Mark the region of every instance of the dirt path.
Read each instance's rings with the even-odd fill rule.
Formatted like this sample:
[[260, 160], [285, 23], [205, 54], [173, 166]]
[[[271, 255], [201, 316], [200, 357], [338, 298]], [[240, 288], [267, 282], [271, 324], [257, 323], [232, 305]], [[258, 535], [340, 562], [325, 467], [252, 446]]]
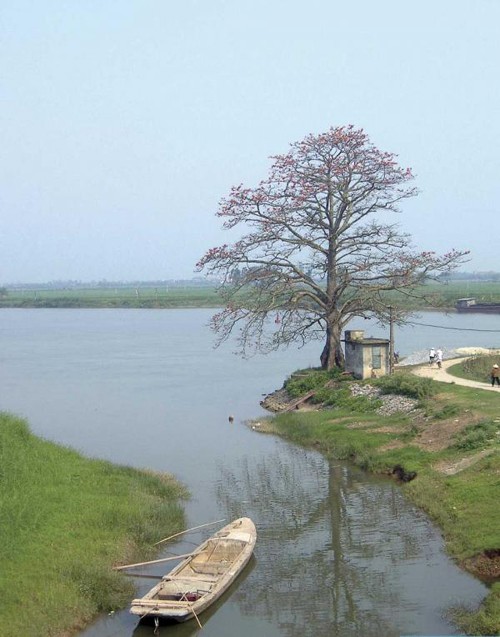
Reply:
[[489, 381], [479, 382], [461, 378], [452, 375], [448, 373], [447, 369], [451, 366], [465, 359], [462, 357], [443, 361], [441, 369], [438, 368], [436, 364], [431, 365], [427, 364], [421, 365], [412, 369], [412, 372], [420, 376], [425, 377], [432, 378], [437, 381], [449, 383], [486, 390], [500, 392], [500, 387], [496, 386], [492, 387]]

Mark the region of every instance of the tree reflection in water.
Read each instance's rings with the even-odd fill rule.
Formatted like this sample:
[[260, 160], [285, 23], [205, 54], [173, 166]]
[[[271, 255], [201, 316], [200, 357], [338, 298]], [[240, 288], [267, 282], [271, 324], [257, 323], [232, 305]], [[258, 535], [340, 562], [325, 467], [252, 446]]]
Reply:
[[402, 615], [414, 604], [411, 598], [401, 599], [401, 577], [406, 565], [420, 557], [434, 535], [429, 524], [414, 524], [420, 515], [405, 502], [398, 487], [387, 480], [377, 479], [346, 465], [327, 461], [319, 454], [290, 447], [286, 454], [250, 461], [246, 459], [238, 473], [221, 466], [216, 491], [218, 503], [229, 519], [247, 515], [253, 518], [258, 528], [257, 566], [242, 588], [234, 596], [244, 614], [263, 616], [291, 637], [327, 634], [337, 636], [396, 636], [402, 633], [401, 623], [408, 629], [416, 626], [401, 621]]

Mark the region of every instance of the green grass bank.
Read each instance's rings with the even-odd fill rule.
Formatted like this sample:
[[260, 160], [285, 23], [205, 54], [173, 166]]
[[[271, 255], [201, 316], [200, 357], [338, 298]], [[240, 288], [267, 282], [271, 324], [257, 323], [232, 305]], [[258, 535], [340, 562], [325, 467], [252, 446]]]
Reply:
[[[314, 370], [302, 370], [290, 376], [284, 387], [292, 401], [314, 389], [317, 393], [299, 410], [280, 413], [257, 424], [256, 429], [265, 432], [276, 433], [294, 443], [319, 450], [329, 458], [348, 459], [364, 469], [399, 479], [406, 495], [426, 512], [441, 528], [449, 554], [464, 568], [489, 584], [490, 592], [480, 609], [455, 609], [454, 618], [463, 630], [472, 635], [500, 635], [500, 509], [498, 502], [500, 488], [500, 394], [442, 383], [408, 373], [399, 373], [375, 381], [353, 382]], [[387, 406], [400, 404], [402, 397], [406, 406], [403, 410]]]
[[41, 439], [32, 434], [26, 422], [12, 415], [0, 412], [0, 580], [0, 637], [16, 635], [65, 636], [80, 629], [98, 614], [125, 607], [134, 594], [132, 580], [111, 569], [113, 565], [152, 559], [157, 554], [152, 543], [185, 528], [182, 500], [188, 497], [186, 489], [167, 474], [155, 474], [84, 457], [75, 451]]

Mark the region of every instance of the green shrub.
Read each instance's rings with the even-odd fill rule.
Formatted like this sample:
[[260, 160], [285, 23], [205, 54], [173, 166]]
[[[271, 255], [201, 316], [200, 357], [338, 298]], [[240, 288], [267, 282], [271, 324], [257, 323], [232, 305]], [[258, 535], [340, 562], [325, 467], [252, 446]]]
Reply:
[[342, 409], [348, 411], [360, 413], [373, 411], [381, 405], [381, 401], [372, 399], [366, 396], [353, 396], [347, 387], [343, 386], [341, 381], [352, 380], [350, 376], [344, 374], [341, 369], [327, 370], [312, 368], [296, 372], [285, 382], [284, 387], [292, 398], [298, 398], [313, 390], [317, 391], [310, 401], [316, 404], [323, 404], [328, 407]]
[[432, 379], [419, 377], [415, 375], [407, 373], [397, 373], [392, 375], [384, 376], [374, 381], [374, 385], [380, 389], [383, 394], [397, 394], [421, 400], [433, 396], [436, 392], [436, 385]]
[[484, 447], [500, 437], [496, 433], [500, 430], [499, 423], [492, 422], [490, 421], [468, 426], [456, 435], [456, 440], [457, 440], [453, 446], [457, 449], [464, 451], [473, 450]]
[[329, 371], [316, 368], [301, 370], [294, 373], [290, 378], [286, 380], [284, 386], [291, 397], [297, 398], [312, 390], [323, 387], [328, 381], [335, 380], [339, 381], [350, 377], [343, 376], [341, 369], [327, 370]]

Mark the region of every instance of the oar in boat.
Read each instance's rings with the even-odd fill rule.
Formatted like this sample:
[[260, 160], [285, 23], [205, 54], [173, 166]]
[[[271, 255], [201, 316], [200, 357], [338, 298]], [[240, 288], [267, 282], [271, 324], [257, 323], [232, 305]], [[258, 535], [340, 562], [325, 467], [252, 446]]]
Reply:
[[160, 580], [164, 577], [160, 575], [147, 574], [139, 573], [130, 573], [124, 572], [123, 575], [125, 576], [137, 578], [143, 578], [156, 579]]
[[224, 522], [225, 520], [226, 519], [222, 519], [217, 521], [197, 526], [180, 532], [163, 539], [152, 545], [155, 546], [165, 542], [186, 533], [203, 528], [209, 526]]
[[194, 607], [195, 606], [191, 605], [191, 610], [198, 624], [200, 629], [204, 628], [203, 627], [194, 609]]
[[188, 553], [175, 556], [171, 556], [169, 557], [156, 560], [143, 562], [121, 566], [117, 566], [113, 567], [113, 570], [123, 570], [140, 566], [154, 564], [181, 559], [199, 554], [199, 550], [194, 552]]
[[[190, 609], [200, 628], [201, 630], [203, 627], [194, 609], [194, 605], [191, 603], [189, 606]], [[188, 601], [184, 594], [179, 601]]]

